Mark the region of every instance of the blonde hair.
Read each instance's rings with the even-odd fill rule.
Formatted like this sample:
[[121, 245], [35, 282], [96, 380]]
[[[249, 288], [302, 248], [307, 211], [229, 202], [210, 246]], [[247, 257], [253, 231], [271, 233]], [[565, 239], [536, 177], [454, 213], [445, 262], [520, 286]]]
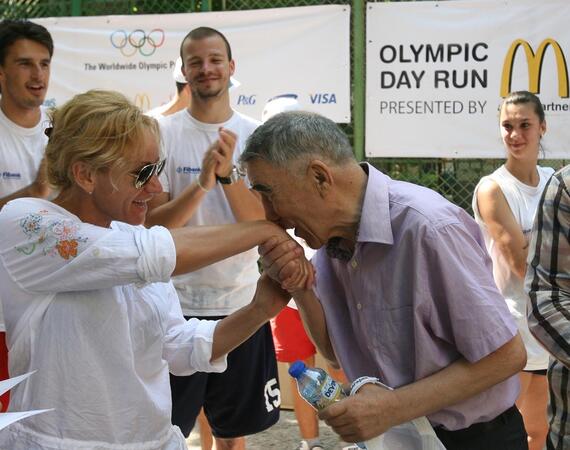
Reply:
[[49, 183], [56, 188], [64, 190], [73, 186], [74, 180], [71, 168], [75, 162], [82, 161], [88, 164], [95, 170], [110, 170], [112, 175], [126, 170], [137, 154], [148, 130], [159, 140], [159, 130], [156, 120], [146, 115], [123, 95], [115, 91], [90, 90], [73, 98], [60, 107], [50, 112], [53, 128], [51, 132], [45, 153]]

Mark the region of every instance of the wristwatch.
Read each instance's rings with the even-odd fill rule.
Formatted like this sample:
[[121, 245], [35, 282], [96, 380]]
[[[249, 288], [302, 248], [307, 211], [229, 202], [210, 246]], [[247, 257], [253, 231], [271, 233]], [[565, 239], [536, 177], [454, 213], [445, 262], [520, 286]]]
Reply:
[[243, 178], [243, 174], [239, 171], [237, 167], [234, 166], [228, 177], [221, 177], [217, 175], [216, 174], [216, 179], [219, 183], [227, 185], [233, 184]]

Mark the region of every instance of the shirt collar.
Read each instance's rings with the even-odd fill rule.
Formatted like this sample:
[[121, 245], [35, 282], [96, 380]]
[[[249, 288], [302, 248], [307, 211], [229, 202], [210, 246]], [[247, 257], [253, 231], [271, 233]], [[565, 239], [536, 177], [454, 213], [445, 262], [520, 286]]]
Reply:
[[391, 223], [389, 196], [389, 183], [391, 179], [379, 171], [368, 163], [362, 163], [361, 167], [368, 173], [368, 177], [362, 209], [360, 222], [357, 239], [357, 242], [372, 242], [392, 245], [394, 241]]

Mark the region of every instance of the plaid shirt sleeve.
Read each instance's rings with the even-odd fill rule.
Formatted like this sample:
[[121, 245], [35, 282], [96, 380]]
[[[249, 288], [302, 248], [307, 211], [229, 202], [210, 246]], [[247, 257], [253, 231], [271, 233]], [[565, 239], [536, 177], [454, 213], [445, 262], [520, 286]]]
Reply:
[[565, 366], [570, 368], [570, 164], [553, 175], [546, 187], [540, 202], [535, 219], [530, 243], [525, 286], [529, 293], [530, 303], [528, 313], [529, 326], [532, 333], [551, 354]]

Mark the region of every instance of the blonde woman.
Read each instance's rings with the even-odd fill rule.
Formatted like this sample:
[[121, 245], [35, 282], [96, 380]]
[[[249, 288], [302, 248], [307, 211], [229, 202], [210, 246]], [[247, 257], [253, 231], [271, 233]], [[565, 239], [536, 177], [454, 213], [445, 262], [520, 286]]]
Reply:
[[165, 165], [159, 154], [157, 121], [144, 115], [121, 94], [103, 91], [89, 91], [70, 100], [53, 114], [53, 128], [46, 151], [49, 180], [61, 193], [52, 201], [25, 197], [8, 203], [0, 213], [0, 281], [4, 294], [11, 375], [17, 375], [36, 369], [38, 373], [12, 391], [11, 411], [50, 408], [55, 410], [11, 426], [0, 435], [0, 448], [19, 450], [39, 449], [156, 450], [178, 450], [187, 448], [181, 431], [170, 422], [171, 400], [168, 372], [187, 375], [197, 371], [222, 372], [226, 366], [226, 354], [274, 316], [289, 299], [266, 278], [261, 278], [253, 302], [220, 321], [184, 320], [170, 275], [188, 272], [273, 239], [280, 241], [289, 239], [283, 230], [265, 221], [219, 226], [167, 230], [161, 227], [143, 228], [148, 201], [162, 189], [157, 177]]

